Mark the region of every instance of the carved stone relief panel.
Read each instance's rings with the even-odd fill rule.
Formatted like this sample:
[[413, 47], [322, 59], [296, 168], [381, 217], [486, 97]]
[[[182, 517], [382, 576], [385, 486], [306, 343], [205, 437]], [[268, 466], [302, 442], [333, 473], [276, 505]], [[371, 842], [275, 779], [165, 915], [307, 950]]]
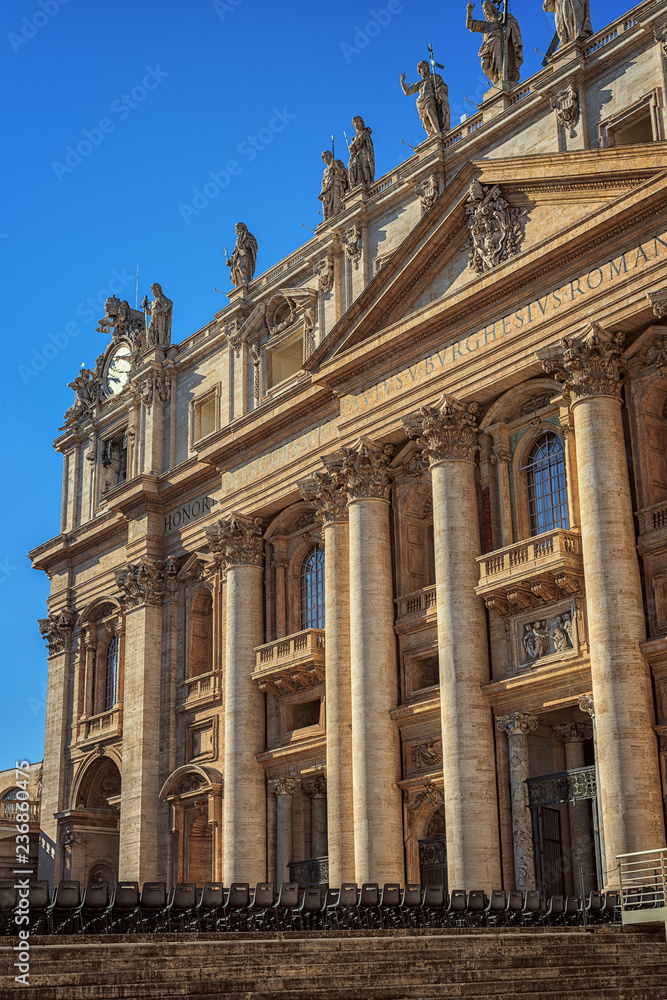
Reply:
[[216, 760], [218, 756], [218, 717], [214, 716], [192, 724], [186, 728], [187, 760], [200, 762], [206, 760]]
[[582, 601], [580, 597], [574, 597], [514, 617], [512, 621], [513, 673], [578, 654], [584, 637], [582, 617]]

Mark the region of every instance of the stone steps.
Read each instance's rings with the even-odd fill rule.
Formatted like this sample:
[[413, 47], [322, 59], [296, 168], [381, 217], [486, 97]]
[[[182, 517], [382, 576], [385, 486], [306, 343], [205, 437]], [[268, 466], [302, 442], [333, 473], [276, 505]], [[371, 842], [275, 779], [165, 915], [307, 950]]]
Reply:
[[662, 934], [630, 934], [605, 928], [589, 934], [575, 928], [556, 931], [532, 930], [417, 931], [191, 935], [139, 935], [87, 937], [31, 938], [30, 987], [17, 987], [13, 982], [11, 938], [0, 941], [0, 998], [15, 996], [16, 987], [27, 1000], [146, 1000], [150, 998], [203, 997], [213, 1000], [388, 1000], [534, 1000], [667, 1000], [667, 947]]

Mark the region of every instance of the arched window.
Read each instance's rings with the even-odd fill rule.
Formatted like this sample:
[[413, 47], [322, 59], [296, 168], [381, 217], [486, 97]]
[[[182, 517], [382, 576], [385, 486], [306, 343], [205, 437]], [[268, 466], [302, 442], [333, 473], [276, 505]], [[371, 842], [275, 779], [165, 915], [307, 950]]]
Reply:
[[110, 711], [116, 703], [118, 699], [118, 674], [119, 652], [119, 636], [113, 636], [109, 642], [106, 650], [105, 665], [104, 690], [104, 696], [103, 711]]
[[301, 565], [300, 578], [300, 585], [301, 629], [315, 628], [320, 629], [325, 628], [324, 585], [324, 550], [317, 544], [307, 553]]
[[526, 468], [530, 523], [530, 534], [535, 535], [557, 528], [569, 529], [569, 521], [564, 451], [561, 439], [552, 431], [541, 436], [535, 443], [530, 451]]
[[25, 799], [25, 794], [18, 788], [13, 788], [8, 791], [2, 796], [2, 800], [16, 800], [20, 797]]

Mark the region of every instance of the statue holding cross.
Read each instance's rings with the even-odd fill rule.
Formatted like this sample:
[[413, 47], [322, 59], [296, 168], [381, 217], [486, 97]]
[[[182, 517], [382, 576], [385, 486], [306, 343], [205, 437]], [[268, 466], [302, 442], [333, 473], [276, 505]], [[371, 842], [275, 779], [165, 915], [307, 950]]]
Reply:
[[472, 17], [475, 4], [469, 1], [467, 7], [467, 18], [466, 25], [469, 30], [483, 35], [483, 40], [479, 52], [483, 72], [494, 86], [504, 89], [508, 89], [519, 82], [520, 70], [523, 60], [523, 46], [519, 24], [514, 16], [509, 13], [507, 0], [496, 3], [486, 0], [482, 4], [485, 20], [476, 20]]

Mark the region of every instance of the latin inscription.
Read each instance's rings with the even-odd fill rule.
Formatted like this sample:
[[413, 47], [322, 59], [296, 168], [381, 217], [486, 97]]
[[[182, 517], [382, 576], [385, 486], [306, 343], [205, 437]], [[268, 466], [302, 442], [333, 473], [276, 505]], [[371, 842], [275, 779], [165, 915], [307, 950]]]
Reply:
[[205, 496], [186, 505], [170, 513], [164, 519], [164, 531], [166, 532], [180, 528], [192, 520], [195, 520], [209, 513], [218, 502], [215, 498], [209, 496]]
[[551, 316], [562, 308], [632, 272], [665, 253], [667, 249], [667, 232], [610, 261], [602, 267], [592, 269], [588, 274], [575, 278], [564, 286], [551, 291], [522, 308], [481, 330], [476, 331], [417, 362], [413, 365], [355, 395], [351, 394], [341, 398], [341, 419], [345, 419], [365, 410], [393, 395], [401, 392], [456, 364], [493, 343], [520, 331], [534, 323]]
[[264, 476], [299, 457], [311, 451], [330, 447], [335, 438], [339, 417], [305, 433], [299, 434], [278, 448], [235, 470], [224, 473], [222, 479], [223, 495], [254, 481], [259, 477]]

